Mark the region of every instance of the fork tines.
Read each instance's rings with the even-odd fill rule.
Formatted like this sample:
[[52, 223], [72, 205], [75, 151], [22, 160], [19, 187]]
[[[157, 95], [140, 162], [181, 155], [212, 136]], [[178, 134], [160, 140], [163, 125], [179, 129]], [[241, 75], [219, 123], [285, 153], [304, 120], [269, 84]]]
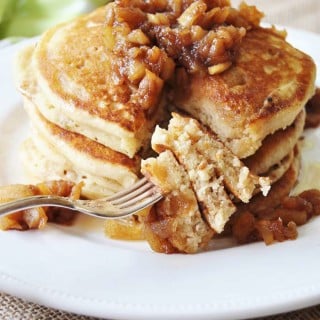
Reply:
[[136, 212], [146, 207], [151, 205], [163, 197], [162, 196], [154, 184], [149, 181], [144, 177], [136, 183], [130, 187], [110, 197], [106, 198], [106, 200], [119, 209], [124, 212]]

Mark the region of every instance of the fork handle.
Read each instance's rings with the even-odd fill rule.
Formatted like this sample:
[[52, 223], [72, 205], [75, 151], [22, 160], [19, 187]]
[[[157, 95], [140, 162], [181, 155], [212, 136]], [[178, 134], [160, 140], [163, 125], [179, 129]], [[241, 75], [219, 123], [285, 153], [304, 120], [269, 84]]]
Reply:
[[44, 206], [52, 206], [66, 208], [73, 210], [76, 210], [73, 204], [68, 199], [63, 197], [43, 195], [39, 195], [37, 196], [33, 196], [22, 198], [17, 199], [6, 203], [0, 204], [0, 217], [12, 213], [23, 210]]

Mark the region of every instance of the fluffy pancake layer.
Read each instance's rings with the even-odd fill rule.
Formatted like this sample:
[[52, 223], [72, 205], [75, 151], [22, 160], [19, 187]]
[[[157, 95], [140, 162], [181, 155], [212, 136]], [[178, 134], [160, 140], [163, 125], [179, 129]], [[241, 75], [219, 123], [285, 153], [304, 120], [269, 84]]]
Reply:
[[[25, 163], [29, 169], [29, 171], [40, 178], [44, 176], [51, 179], [56, 178], [64, 179], [69, 178], [74, 182], [84, 181], [86, 184], [83, 190], [85, 196], [93, 197], [102, 197], [120, 190], [130, 185], [136, 181], [139, 170], [140, 159], [137, 157], [131, 159], [124, 155], [100, 144], [81, 135], [64, 129], [59, 127], [45, 119], [30, 100], [25, 99], [24, 104], [26, 110], [34, 128], [32, 140], [26, 143], [24, 150], [25, 158]], [[94, 184], [96, 188], [91, 188]]]
[[186, 75], [185, 71], [181, 70], [177, 72], [175, 86], [173, 90], [173, 102], [176, 107], [185, 111], [212, 129], [229, 147], [240, 158], [244, 158], [253, 154], [261, 145], [262, 141], [267, 135], [291, 125], [306, 103], [314, 93], [315, 65], [310, 57], [294, 48], [273, 31], [258, 28], [248, 32], [241, 43], [238, 54], [233, 65], [223, 73], [212, 76], [205, 74]]

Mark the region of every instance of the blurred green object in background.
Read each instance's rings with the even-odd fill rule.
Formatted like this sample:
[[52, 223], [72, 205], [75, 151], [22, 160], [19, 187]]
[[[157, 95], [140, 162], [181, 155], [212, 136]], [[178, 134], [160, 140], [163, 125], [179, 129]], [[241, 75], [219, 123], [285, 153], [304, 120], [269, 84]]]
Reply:
[[41, 33], [48, 28], [60, 22], [66, 21], [84, 13], [92, 10], [97, 7], [105, 4], [110, 1], [104, 0], [0, 0], [0, 39], [11, 37], [29, 37], [37, 35]]

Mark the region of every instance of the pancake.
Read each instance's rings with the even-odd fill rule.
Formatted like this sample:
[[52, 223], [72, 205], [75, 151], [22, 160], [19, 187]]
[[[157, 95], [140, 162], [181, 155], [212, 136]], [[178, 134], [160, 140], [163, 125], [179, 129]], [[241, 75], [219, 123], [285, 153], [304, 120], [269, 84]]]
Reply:
[[291, 125], [306, 103], [314, 93], [315, 87], [315, 64], [310, 57], [289, 45], [282, 37], [271, 30], [259, 28], [255, 28], [247, 33], [243, 39], [233, 65], [224, 72], [213, 76], [199, 73], [188, 75], [182, 68], [177, 72], [172, 95], [172, 102], [179, 109], [183, 110], [210, 127], [229, 148], [240, 158], [245, 158], [255, 153], [261, 145], [264, 138], [278, 130]]
[[[32, 135], [32, 144], [28, 144], [36, 151], [30, 159], [34, 159], [27, 165], [30, 167], [32, 163], [40, 163], [44, 170], [38, 172], [38, 176], [47, 178], [51, 175], [63, 178], [69, 178], [73, 181], [78, 182], [80, 178], [85, 181], [88, 180], [88, 186], [83, 187], [86, 195], [90, 185], [94, 184], [101, 187], [101, 192], [91, 192], [95, 194], [102, 196], [118, 191], [131, 185], [136, 181], [139, 173], [140, 158], [136, 156], [133, 160], [122, 154], [102, 145], [79, 134], [71, 132], [59, 127], [45, 119], [37, 110], [36, 106], [29, 100], [24, 98], [24, 106], [35, 130]], [[30, 149], [28, 152], [30, 158]]]
[[46, 144], [40, 143], [46, 147], [44, 148], [38, 149], [39, 139], [36, 144], [33, 139], [29, 138], [22, 143], [21, 150], [21, 157], [26, 177], [30, 183], [38, 183], [43, 181], [45, 176], [48, 179], [71, 181], [75, 183], [83, 182], [84, 185], [81, 191], [81, 196], [90, 199], [98, 199], [112, 194], [122, 189], [122, 186], [114, 180], [99, 176], [95, 176], [83, 170], [77, 170], [74, 165], [60, 154], [59, 155], [47, 141]]
[[273, 134], [268, 136], [263, 140], [262, 145], [253, 155], [247, 158], [243, 159], [243, 162], [249, 167], [251, 172], [258, 175], [263, 175], [267, 172], [274, 166], [280, 163], [294, 148], [297, 143], [303, 132], [305, 120], [305, 110], [303, 109], [299, 114], [292, 125], [283, 130], [281, 129], [277, 131]]
[[270, 183], [273, 184], [280, 179], [283, 175], [289, 168], [294, 160], [294, 150], [291, 150], [285, 157], [278, 162], [272, 166], [266, 171], [262, 175], [265, 176], [269, 178], [270, 179]]
[[68, 23], [56, 26], [45, 33], [33, 49], [28, 49], [17, 58], [17, 80], [20, 91], [36, 103], [44, 116], [52, 122], [65, 129], [85, 135], [89, 138], [126, 155], [132, 158], [146, 143], [150, 138], [155, 123], [160, 121], [164, 110], [162, 91], [164, 81], [170, 74], [170, 67], [173, 72], [173, 63], [165, 53], [156, 48], [149, 48], [148, 54], [156, 55], [157, 59], [162, 61], [162, 65], [157, 64], [158, 75], [145, 61], [146, 59], [131, 57], [130, 52], [124, 57], [112, 51], [115, 39], [112, 37], [121, 35], [122, 29], [114, 36], [112, 28], [105, 25], [108, 6], [99, 9], [90, 14]]

